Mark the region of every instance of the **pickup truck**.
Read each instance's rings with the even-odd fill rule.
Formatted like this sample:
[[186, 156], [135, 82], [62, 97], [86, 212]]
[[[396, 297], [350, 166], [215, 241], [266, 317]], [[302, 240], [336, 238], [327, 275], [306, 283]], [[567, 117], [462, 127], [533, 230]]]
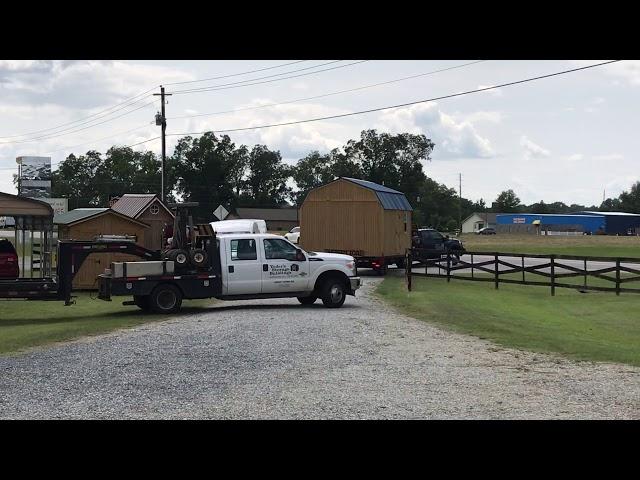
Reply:
[[206, 264], [198, 268], [181, 266], [176, 262], [164, 260], [154, 261], [113, 263], [99, 278], [99, 299], [110, 301], [112, 296], [123, 295], [133, 296], [133, 301], [122, 303], [158, 313], [172, 313], [180, 310], [182, 299], [215, 298], [222, 300], [234, 300], [295, 297], [303, 304], [311, 304], [320, 298], [326, 308], [337, 308], [343, 305], [346, 295], [354, 295], [361, 284], [354, 258], [347, 255], [327, 253], [306, 252], [280, 236], [271, 234], [239, 233], [223, 233], [207, 238], [201, 248], [206, 252]]

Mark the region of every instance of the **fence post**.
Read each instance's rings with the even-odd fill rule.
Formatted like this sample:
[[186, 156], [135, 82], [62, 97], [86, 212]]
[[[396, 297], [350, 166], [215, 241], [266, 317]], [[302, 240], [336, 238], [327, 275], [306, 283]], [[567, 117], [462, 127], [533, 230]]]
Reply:
[[473, 252], [470, 256], [471, 260], [471, 277], [473, 280], [474, 276], [474, 267]]
[[525, 264], [524, 255], [521, 256], [522, 264], [522, 279], [523, 285], [525, 282]]
[[495, 258], [494, 264], [495, 268], [494, 277], [495, 289], [498, 289], [499, 287], [498, 265], [498, 255], [496, 252], [494, 256]]
[[551, 273], [551, 295], [555, 297], [555, 263], [554, 258], [555, 260], [555, 255], [551, 254], [553, 255], [550, 255], [550, 261], [551, 267], [550, 265]]
[[447, 282], [450, 282], [450, 276], [451, 260], [450, 256], [451, 256], [450, 252], [448, 250], [447, 253]]
[[620, 296], [620, 260], [618, 257], [616, 260], [616, 295]]
[[406, 261], [405, 270], [406, 278], [408, 291], [411, 292], [412, 288], [412, 257], [411, 250], [407, 250], [405, 256], [405, 263]]
[[586, 290], [587, 284], [587, 260], [585, 256], [584, 261], [584, 286]]

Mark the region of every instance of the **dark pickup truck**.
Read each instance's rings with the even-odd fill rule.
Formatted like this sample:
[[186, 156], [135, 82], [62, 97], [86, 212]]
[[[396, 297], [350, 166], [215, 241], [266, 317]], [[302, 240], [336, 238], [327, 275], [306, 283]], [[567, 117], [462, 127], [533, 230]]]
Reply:
[[429, 260], [438, 259], [448, 252], [452, 252], [452, 259], [456, 264], [460, 257], [465, 251], [464, 247], [461, 241], [457, 239], [453, 239], [448, 236], [441, 233], [434, 229], [425, 228], [423, 229], [418, 229], [412, 240], [413, 259], [422, 262]]

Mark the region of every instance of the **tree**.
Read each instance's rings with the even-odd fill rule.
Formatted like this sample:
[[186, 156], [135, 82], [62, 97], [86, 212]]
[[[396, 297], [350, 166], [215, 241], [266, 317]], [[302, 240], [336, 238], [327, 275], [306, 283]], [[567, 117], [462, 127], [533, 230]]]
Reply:
[[256, 145], [249, 154], [248, 167], [249, 172], [244, 183], [244, 189], [239, 201], [242, 205], [247, 206], [274, 207], [288, 205], [286, 201], [292, 191], [291, 187], [287, 186], [287, 182], [291, 175], [291, 168], [283, 164], [280, 152], [270, 150], [264, 145]]
[[246, 157], [246, 148], [242, 147], [238, 149], [228, 136], [216, 137], [213, 132], [207, 132], [200, 137], [194, 138], [189, 136], [179, 139], [173, 154], [168, 161], [171, 183], [184, 201], [194, 201], [200, 204], [194, 211], [194, 217], [201, 221], [210, 221], [214, 210], [221, 204], [228, 209], [237, 206], [237, 198], [236, 193], [242, 190], [241, 176], [244, 172], [244, 166], [249, 161]]
[[92, 150], [78, 157], [72, 154], [62, 161], [56, 171], [52, 172], [52, 196], [57, 197], [68, 198], [69, 205], [69, 209], [88, 207], [102, 207], [100, 193], [101, 183], [95, 176], [103, 164], [103, 160], [100, 153]]
[[292, 175], [298, 189], [294, 194], [294, 200], [296, 205], [300, 206], [306, 197], [309, 191], [320, 186], [330, 182], [335, 178], [331, 170], [331, 162], [332, 158], [331, 154], [321, 154], [317, 151], [313, 151], [305, 157], [299, 160], [296, 165], [292, 169]]
[[621, 205], [621, 201], [617, 198], [609, 198], [604, 201], [600, 204], [599, 211], [607, 212], [612, 211], [619, 211], [622, 209]]
[[621, 210], [625, 212], [632, 213], [640, 213], [640, 182], [635, 182], [631, 187], [630, 191], [625, 191], [620, 194], [619, 199], [619, 205]]
[[510, 189], [500, 193], [493, 204], [492, 208], [495, 212], [502, 213], [518, 213], [520, 205], [520, 200], [512, 189]]
[[358, 165], [361, 174], [360, 178], [384, 185], [403, 192], [411, 204], [416, 202], [420, 186], [426, 178], [421, 162], [430, 160], [430, 155], [435, 144], [423, 134], [418, 135], [406, 133], [393, 135], [386, 133], [379, 134], [376, 130], [366, 130], [361, 132], [360, 141], [350, 140], [344, 147], [344, 159], [336, 157], [336, 163], [350, 165]]

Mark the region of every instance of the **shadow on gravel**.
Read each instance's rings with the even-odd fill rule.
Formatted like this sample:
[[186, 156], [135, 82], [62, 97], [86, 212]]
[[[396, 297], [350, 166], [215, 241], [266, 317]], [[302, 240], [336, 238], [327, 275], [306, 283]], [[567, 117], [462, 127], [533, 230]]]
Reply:
[[[310, 305], [280, 304], [268, 304], [258, 305], [254, 304], [248, 305], [230, 305], [226, 306], [218, 304], [205, 310], [209, 312], [220, 311], [231, 311], [254, 310], [278, 310], [282, 309], [291, 310], [332, 310], [326, 308], [320, 303]], [[338, 309], [334, 309], [334, 311], [347, 309], [348, 310], [361, 308], [360, 306], [346, 303]]]

